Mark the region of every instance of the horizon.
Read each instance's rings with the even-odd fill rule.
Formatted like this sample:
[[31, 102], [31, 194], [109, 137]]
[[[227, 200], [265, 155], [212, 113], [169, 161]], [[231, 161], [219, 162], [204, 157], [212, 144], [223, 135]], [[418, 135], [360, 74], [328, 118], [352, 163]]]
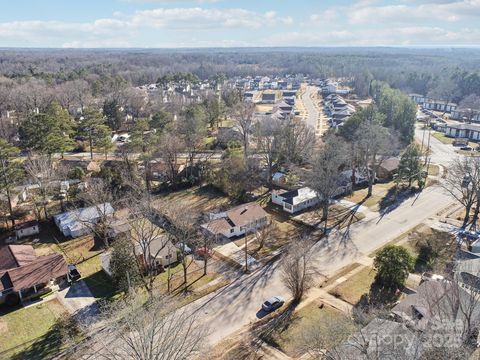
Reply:
[[451, 47], [476, 48], [480, 46], [480, 0], [358, 0], [324, 1], [317, 3], [301, 0], [294, 4], [269, 0], [260, 3], [249, 0], [105, 0], [101, 2], [88, 0], [78, 3], [65, 3], [60, 0], [37, 2], [33, 0], [20, 0], [8, 3], [0, 16], [0, 48], [105, 49], [199, 49], [222, 48], [295, 47], [305, 48], [326, 47], [403, 47], [440, 48]]

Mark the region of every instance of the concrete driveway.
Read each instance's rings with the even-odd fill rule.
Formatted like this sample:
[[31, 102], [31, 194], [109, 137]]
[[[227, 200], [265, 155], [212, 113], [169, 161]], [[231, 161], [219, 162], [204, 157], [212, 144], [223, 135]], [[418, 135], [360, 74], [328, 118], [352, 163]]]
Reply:
[[57, 293], [57, 298], [67, 310], [71, 314], [82, 320], [86, 320], [89, 318], [98, 314], [98, 308], [95, 297], [92, 294], [84, 281], [82, 280], [74, 283], [69, 287], [62, 290]]

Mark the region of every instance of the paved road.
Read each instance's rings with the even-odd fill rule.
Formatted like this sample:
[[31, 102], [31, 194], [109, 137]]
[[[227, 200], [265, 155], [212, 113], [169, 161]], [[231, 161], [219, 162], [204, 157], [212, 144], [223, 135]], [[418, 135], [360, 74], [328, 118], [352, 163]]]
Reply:
[[[349, 230], [337, 231], [329, 235], [328, 242], [322, 240], [313, 248], [315, 265], [318, 271], [324, 275], [328, 276], [333, 274], [344, 266], [356, 261], [415, 226], [425, 221], [450, 204], [451, 200], [439, 187], [432, 187], [425, 190], [417, 197], [410, 198], [388, 213], [352, 225]], [[266, 299], [274, 295], [280, 295], [288, 299], [289, 293], [282, 283], [279, 268], [279, 261], [258, 270], [247, 276], [241, 276], [228, 286], [190, 305], [200, 312], [205, 323], [211, 325], [210, 334], [207, 340], [211, 345], [215, 344], [243, 327], [256, 320], [261, 303]]]
[[314, 102], [311, 97], [316, 92], [318, 92], [319, 88], [314, 86], [307, 86], [306, 91], [302, 94], [301, 98], [305, 108], [306, 114], [305, 122], [309, 125], [315, 130], [316, 134], [321, 134], [323, 125], [322, 122], [322, 115], [319, 106], [314, 104]]
[[[431, 155], [431, 162], [442, 165], [447, 166], [460, 155], [455, 152], [456, 148], [451, 145], [443, 143], [434, 137], [430, 135], [430, 148], [432, 152]], [[420, 143], [424, 142], [424, 148], [425, 150], [428, 144], [428, 139], [429, 135], [427, 131], [417, 126], [415, 130], [415, 137]], [[432, 130], [432, 134], [434, 133]]]

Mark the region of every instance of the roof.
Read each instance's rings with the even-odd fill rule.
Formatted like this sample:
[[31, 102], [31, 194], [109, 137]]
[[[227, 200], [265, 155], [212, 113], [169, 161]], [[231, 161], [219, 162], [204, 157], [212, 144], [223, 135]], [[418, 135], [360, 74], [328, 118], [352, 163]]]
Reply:
[[260, 205], [254, 202], [249, 202], [251, 203], [244, 204], [233, 208], [226, 212], [227, 216], [235, 226], [243, 226], [252, 223], [253, 221], [261, 219], [267, 217], [267, 214]]
[[[409, 295], [402, 301], [392, 309], [392, 313], [407, 321], [417, 329], [422, 330], [429, 329], [434, 322], [439, 318], [443, 320], [454, 321], [458, 320], [463, 323], [466, 315], [462, 312], [472, 304], [472, 295], [462, 287], [449, 281], [432, 281], [424, 281], [417, 289], [417, 293]], [[475, 307], [468, 315], [472, 321], [478, 321], [480, 318], [480, 308]]]
[[384, 159], [380, 165], [380, 168], [382, 168], [388, 171], [393, 171], [397, 169], [399, 165], [400, 161], [399, 159], [395, 157]]
[[[176, 253], [176, 249], [175, 247], [169, 238], [167, 234], [159, 234], [152, 239], [148, 239], [148, 242], [144, 246], [144, 248], [149, 247], [149, 253], [152, 258], [157, 258], [162, 257], [166, 255]], [[142, 246], [137, 243], [135, 250], [137, 254], [142, 254]]]
[[68, 271], [66, 262], [61, 254], [52, 254], [50, 255], [38, 257], [38, 259], [28, 264], [8, 271], [9, 277], [15, 291], [31, 287], [39, 284], [46, 283], [49, 281], [66, 275]]
[[308, 187], [298, 189], [289, 191], [282, 193], [278, 194], [284, 199], [283, 201], [288, 204], [295, 205], [311, 199], [317, 198], [317, 193], [312, 189]]
[[461, 130], [471, 130], [480, 131], [480, 125], [478, 124], [467, 124], [463, 123], [455, 124], [449, 123], [451, 124], [447, 124], [446, 127], [449, 128]]
[[7, 270], [28, 264], [36, 259], [36, 255], [34, 250], [32, 246], [28, 245], [8, 245], [0, 248], [0, 270]]
[[263, 93], [262, 96], [262, 100], [274, 100], [276, 99], [276, 95], [275, 93], [269, 94], [271, 93]]
[[36, 220], [32, 220], [20, 224], [16, 224], [14, 228], [14, 230], [18, 230], [25, 229], [35, 226], [38, 226], [38, 221]]
[[85, 208], [81, 208], [76, 210], [59, 214], [54, 216], [55, 222], [63, 227], [67, 226], [72, 229], [76, 228], [80, 228], [85, 226], [84, 222], [92, 221], [98, 218], [103, 215], [110, 215], [114, 213], [114, 209], [110, 203], [104, 203]]
[[[343, 343], [335, 348], [334, 353], [339, 354], [342, 359], [368, 359], [372, 357], [391, 360], [398, 359], [418, 359], [422, 351], [419, 341], [415, 341], [417, 336], [403, 324], [383, 319], [375, 318], [366, 326]], [[400, 337], [402, 341], [386, 341], [392, 339], [393, 336], [395, 340]]]
[[224, 218], [220, 218], [218, 219], [214, 219], [201, 226], [214, 234], [218, 234], [222, 233], [227, 232], [232, 228], [234, 227], [234, 224], [228, 221], [230, 219]]

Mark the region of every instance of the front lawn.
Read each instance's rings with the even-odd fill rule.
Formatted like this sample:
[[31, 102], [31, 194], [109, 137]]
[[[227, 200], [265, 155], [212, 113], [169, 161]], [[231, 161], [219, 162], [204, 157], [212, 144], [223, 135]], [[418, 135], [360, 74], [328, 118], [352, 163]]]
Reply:
[[338, 285], [333, 289], [329, 291], [329, 293], [353, 305], [357, 304], [361, 298], [363, 294], [369, 293], [371, 286], [374, 281], [376, 273], [374, 269], [370, 267], [366, 267], [357, 273]]
[[0, 307], [0, 335], [2, 339], [0, 342], [0, 358], [37, 359], [44, 359], [49, 358], [62, 348], [62, 335], [54, 325], [61, 316], [66, 313], [66, 309], [56, 300], [52, 300], [38, 305], [27, 308], [21, 308], [14, 310]]
[[280, 349], [288, 355], [295, 358], [302, 356], [305, 352], [306, 345], [315, 345], [311, 342], [313, 338], [322, 339], [322, 343], [327, 349], [331, 349], [346, 339], [351, 334], [356, 330], [353, 321], [342, 313], [333, 308], [318, 302], [313, 302], [300, 310], [294, 314], [288, 327], [283, 331], [274, 335], [273, 339]]

